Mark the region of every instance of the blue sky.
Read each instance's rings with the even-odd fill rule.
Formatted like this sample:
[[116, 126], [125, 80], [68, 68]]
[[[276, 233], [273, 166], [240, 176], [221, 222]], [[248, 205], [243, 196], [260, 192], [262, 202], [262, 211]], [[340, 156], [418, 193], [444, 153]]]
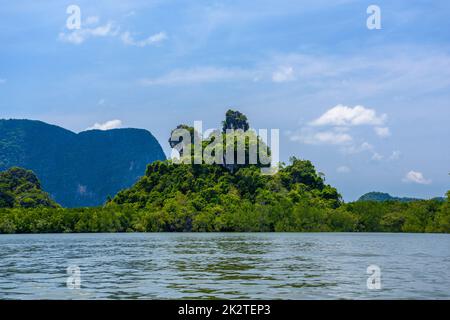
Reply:
[[[253, 128], [280, 128], [280, 158], [285, 162], [292, 155], [312, 161], [320, 171], [325, 173], [328, 182], [338, 188], [346, 200], [353, 200], [368, 191], [383, 191], [400, 196], [430, 197], [441, 196], [450, 188], [450, 125], [450, 3], [446, 1], [326, 1], [322, 0], [306, 1], [265, 0], [251, 1], [139, 1], [24, 1], [2, 2], [0, 9], [0, 118], [21, 118], [36, 119], [59, 125], [77, 132], [89, 128], [136, 127], [151, 130], [169, 155], [167, 141], [170, 130], [180, 123], [193, 124], [193, 120], [203, 120], [205, 128], [217, 127], [229, 107], [246, 113]], [[381, 30], [368, 30], [366, 8], [373, 3], [381, 8]], [[81, 30], [68, 30], [66, 8], [73, 4], [81, 8]]]

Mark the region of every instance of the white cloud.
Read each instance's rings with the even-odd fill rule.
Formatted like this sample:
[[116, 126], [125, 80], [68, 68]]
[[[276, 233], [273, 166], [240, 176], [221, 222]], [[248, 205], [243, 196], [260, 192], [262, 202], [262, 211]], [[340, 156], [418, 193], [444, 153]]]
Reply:
[[100, 20], [98, 16], [90, 16], [85, 20], [84, 24], [87, 25], [97, 24], [99, 21]]
[[122, 126], [122, 121], [120, 120], [111, 120], [104, 123], [96, 123], [91, 127], [90, 127], [85, 130], [109, 130], [119, 128]]
[[145, 86], [158, 85], [172, 85], [183, 84], [202, 83], [213, 82], [243, 78], [247, 78], [252, 79], [253, 77], [251, 72], [239, 69], [234, 69], [210, 67], [199, 67], [199, 68], [176, 70], [162, 76], [155, 78], [140, 79], [140, 83]]
[[395, 161], [396, 160], [400, 159], [401, 155], [401, 152], [397, 150], [395, 150], [395, 152], [394, 150], [390, 156], [389, 155], [389, 160]]
[[311, 125], [316, 126], [323, 126], [327, 125], [332, 126], [347, 126], [370, 125], [382, 125], [386, 121], [387, 115], [385, 114], [378, 116], [375, 110], [366, 108], [364, 106], [360, 106], [350, 107], [339, 104], [325, 112], [324, 114], [317, 119], [311, 122]]
[[167, 36], [165, 32], [160, 32], [150, 36], [143, 40], [136, 41], [128, 31], [120, 33], [120, 27], [111, 22], [105, 23], [107, 24], [97, 26], [100, 20], [99, 16], [89, 16], [82, 24], [80, 29], [75, 30], [68, 32], [59, 32], [59, 40], [77, 45], [81, 44], [90, 38], [99, 37], [120, 37], [121, 41], [126, 45], [141, 47], [157, 44], [167, 39]]
[[391, 134], [390, 129], [387, 127], [375, 127], [374, 130], [377, 135], [382, 138], [385, 138], [390, 136]]
[[85, 41], [85, 37], [79, 32], [77, 31], [73, 31], [75, 32], [67, 33], [61, 32], [58, 37], [60, 41], [75, 44], [80, 44], [84, 42]]
[[[108, 22], [107, 24], [91, 28], [84, 28], [78, 29], [68, 33], [60, 32], [59, 37], [60, 41], [66, 42], [78, 45], [81, 44], [89, 38], [97, 37], [116, 36], [119, 30], [113, 26], [112, 22]], [[95, 23], [94, 20], [96, 19], [91, 19], [90, 24]]]
[[279, 67], [277, 71], [275, 71], [272, 75], [272, 81], [278, 83], [291, 81], [295, 80], [294, 71], [294, 69], [290, 66], [281, 66], [283, 67]]
[[[406, 99], [423, 92], [427, 93], [450, 88], [450, 55], [442, 54], [441, 50], [437, 52], [429, 51], [412, 46], [393, 46], [370, 52], [358, 50], [355, 54], [347, 55], [309, 55], [293, 53], [278, 55], [267, 55], [256, 61], [253, 68], [247, 70], [255, 76], [248, 79], [239, 79], [253, 81], [257, 79], [261, 81], [279, 82], [296, 80], [283, 83], [295, 89], [297, 99], [301, 96], [303, 101], [311, 100], [315, 104], [318, 98], [321, 104], [325, 99], [345, 101], [353, 100], [368, 101], [372, 98], [378, 98], [383, 94], [397, 98]], [[371, 123], [372, 126], [384, 127], [388, 116], [381, 114], [377, 114], [375, 123]], [[279, 94], [285, 99], [285, 93], [269, 92], [265, 94], [275, 97]], [[405, 57], [404, 52], [409, 52]]]
[[423, 94], [428, 94], [441, 91], [448, 92], [450, 85], [450, 55], [437, 47], [433, 47], [409, 45], [389, 45], [374, 49], [358, 49], [353, 54], [337, 55], [305, 54], [293, 53], [274, 55], [271, 60], [265, 59], [260, 65], [272, 64], [272, 66], [285, 65], [291, 66], [295, 71], [296, 82], [291, 85], [298, 89], [298, 94], [308, 96], [311, 88], [315, 89], [313, 95], [333, 99], [339, 98], [342, 102], [348, 99], [367, 101], [371, 98], [378, 98], [382, 95], [394, 97], [396, 99], [412, 99]]
[[351, 171], [351, 169], [349, 167], [345, 166], [341, 166], [339, 167], [335, 170], [339, 173], [350, 173]]
[[422, 184], [426, 185], [431, 184], [432, 180], [428, 179], [426, 179], [422, 173], [417, 171], [409, 171], [403, 179], [403, 182], [413, 183]]
[[354, 144], [346, 147], [342, 149], [343, 152], [347, 154], [357, 154], [362, 152], [369, 151], [374, 152], [374, 146], [367, 142], [364, 142], [359, 145]]
[[372, 155], [370, 160], [377, 161], [385, 160], [394, 161], [399, 160], [401, 156], [401, 152], [397, 150], [393, 151], [389, 156], [385, 156], [377, 152], [375, 147], [371, 144], [367, 142], [364, 142], [358, 145], [356, 144], [351, 144], [347, 146], [342, 146], [341, 150], [344, 154], [351, 155], [358, 154], [363, 152], [367, 152]]
[[[311, 101], [316, 104], [318, 98], [321, 104], [325, 99], [345, 101], [350, 100], [370, 101], [370, 98], [377, 97], [383, 94], [390, 95], [396, 98], [405, 99], [423, 92], [433, 92], [437, 90], [446, 89], [450, 86], [450, 55], [444, 55], [440, 52], [426, 52], [415, 47], [395, 47], [387, 47], [381, 52], [376, 51], [364, 52], [359, 51], [352, 55], [319, 55], [289, 54], [265, 56], [255, 62], [254, 67], [245, 70], [253, 77], [238, 78], [232, 78], [238, 80], [283, 83], [292, 87], [292, 92], [296, 92], [296, 99], [302, 96], [302, 101]], [[340, 122], [349, 125], [367, 125], [379, 127], [386, 127], [387, 115], [378, 113], [374, 110], [363, 106], [347, 106], [343, 113], [350, 114], [355, 112], [354, 116], [339, 118]], [[160, 78], [167, 77], [192, 70], [179, 70], [175, 69], [165, 73]], [[285, 98], [285, 93], [271, 92], [264, 93], [271, 97]], [[155, 79], [150, 79], [142, 82], [153, 86]], [[230, 77], [216, 78], [214, 81], [226, 80]], [[207, 69], [209, 66], [197, 66], [197, 69]], [[127, 42], [127, 37], [121, 33], [121, 37]], [[215, 69], [224, 69], [218, 65]], [[401, 52], [408, 52], [407, 57]], [[386, 56], [386, 49], [390, 55]]]
[[[366, 141], [362, 142], [355, 139], [352, 130], [353, 127], [366, 125], [373, 126], [376, 133], [380, 136], [387, 137], [390, 133], [390, 128], [378, 126], [384, 124], [387, 118], [386, 114], [379, 115], [375, 110], [358, 105], [354, 107], [350, 107], [340, 104], [324, 112], [320, 117], [308, 123], [306, 127], [300, 130], [300, 134], [295, 134], [291, 136], [291, 141], [298, 141], [307, 144], [317, 144], [339, 145], [340, 151], [347, 155], [351, 155], [366, 152], [371, 153], [371, 159], [375, 161], [380, 161], [386, 158], [377, 152], [372, 144]], [[332, 127], [324, 132], [317, 128], [324, 126]]]
[[99, 100], [97, 104], [101, 106], [102, 105], [104, 105], [106, 101], [105, 102], [105, 98], [104, 100], [103, 98]]
[[140, 47], [144, 47], [150, 45], [154, 45], [159, 43], [167, 39], [167, 37], [166, 33], [162, 32], [152, 35], [147, 38], [143, 40], [137, 41], [131, 36], [130, 32], [125, 32], [121, 34], [121, 39], [124, 44], [127, 45], [135, 46]]
[[375, 161], [379, 161], [383, 160], [384, 156], [376, 152], [373, 152], [372, 157], [371, 159]]
[[377, 152], [376, 153], [375, 147], [371, 144], [367, 142], [364, 142], [360, 144], [350, 144], [349, 146], [345, 146], [341, 148], [341, 151], [345, 154], [349, 155], [353, 155], [358, 154], [363, 152], [367, 152], [371, 154], [371, 160], [376, 161], [380, 161], [384, 159], [385, 157]]
[[0, 84], [4, 84], [8, 81], [6, 79], [0, 78]]
[[316, 132], [305, 129], [301, 131], [296, 133], [295, 133], [290, 136], [290, 141], [296, 141], [307, 144], [318, 145], [322, 144], [333, 145], [345, 145], [349, 143], [353, 140], [352, 136], [347, 133], [343, 132], [336, 131], [326, 131]]

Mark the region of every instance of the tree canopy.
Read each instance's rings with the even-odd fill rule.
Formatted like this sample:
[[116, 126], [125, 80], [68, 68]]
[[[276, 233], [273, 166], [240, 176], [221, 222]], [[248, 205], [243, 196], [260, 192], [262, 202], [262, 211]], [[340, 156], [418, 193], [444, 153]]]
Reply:
[[20, 207], [24, 208], [47, 207], [55, 207], [59, 206], [50, 198], [50, 196], [41, 189], [41, 185], [37, 177], [32, 171], [17, 167], [13, 167], [8, 170], [0, 173], [0, 208], [14, 208]]
[[223, 124], [222, 130], [225, 134], [227, 129], [231, 129], [235, 130], [240, 129], [246, 132], [249, 128], [249, 124], [247, 120], [247, 118], [243, 113], [229, 109], [226, 113], [225, 118], [225, 119], [222, 124]]

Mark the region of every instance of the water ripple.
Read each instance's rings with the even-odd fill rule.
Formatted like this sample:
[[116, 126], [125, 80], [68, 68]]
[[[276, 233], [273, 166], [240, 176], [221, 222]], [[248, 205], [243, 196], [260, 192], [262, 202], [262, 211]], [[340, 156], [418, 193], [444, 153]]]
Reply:
[[[182, 234], [134, 234], [0, 235], [0, 299], [230, 299], [448, 299], [450, 295], [450, 235], [311, 233], [263, 233], [241, 234], [236, 233]], [[373, 263], [381, 268], [382, 290], [368, 290], [366, 285], [367, 277], [366, 268]], [[67, 266], [79, 266], [81, 273], [81, 288], [73, 290], [67, 287]]]

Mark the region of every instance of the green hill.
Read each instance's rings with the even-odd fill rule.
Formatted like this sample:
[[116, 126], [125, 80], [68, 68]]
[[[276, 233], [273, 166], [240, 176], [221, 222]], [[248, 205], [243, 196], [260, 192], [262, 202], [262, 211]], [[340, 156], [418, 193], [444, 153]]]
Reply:
[[31, 171], [16, 167], [14, 167], [4, 172], [0, 172], [0, 208], [27, 208], [48, 207], [55, 208], [59, 206], [50, 197], [50, 196], [41, 189], [41, 185], [35, 174]]
[[86, 131], [77, 134], [63, 128], [38, 121], [24, 120], [0, 120], [0, 171], [16, 166], [29, 169], [36, 173], [42, 183], [43, 188], [60, 204], [67, 207], [96, 206], [103, 204], [108, 196], [113, 196], [120, 190], [131, 186], [144, 174], [147, 164], [157, 160], [164, 160], [165, 156], [160, 145], [149, 131], [138, 129], [118, 129], [105, 131], [95, 130]]
[[[227, 163], [221, 165], [204, 163], [198, 164], [187, 163], [179, 164], [168, 161], [159, 161], [149, 165], [145, 174], [134, 186], [120, 192], [109, 202], [109, 206], [131, 207], [138, 210], [145, 209], [152, 217], [148, 219], [151, 225], [141, 226], [145, 230], [188, 231], [195, 230], [209, 231], [214, 230], [229, 231], [248, 230], [264, 230], [287, 229], [295, 223], [289, 220], [296, 216], [287, 214], [296, 208], [299, 214], [321, 214], [327, 210], [341, 206], [341, 197], [337, 190], [324, 182], [322, 175], [316, 171], [311, 162], [292, 157], [289, 165], [281, 164], [278, 172], [272, 176], [261, 173], [261, 164], [248, 164], [249, 140], [246, 145], [246, 164], [234, 165]], [[224, 123], [224, 128], [219, 139], [220, 148], [226, 149], [226, 129], [232, 128], [245, 130], [249, 128], [246, 117], [239, 113], [230, 110]], [[184, 125], [180, 125], [176, 128], [184, 128], [193, 136], [196, 132]], [[184, 159], [196, 156], [193, 152], [182, 155]], [[204, 151], [208, 146], [208, 138], [201, 144]], [[311, 228], [320, 228], [318, 221], [311, 223]], [[173, 140], [168, 140], [173, 148], [176, 144]], [[234, 140], [232, 145], [237, 146]], [[240, 121], [234, 121], [233, 117]]]
[[[371, 201], [380, 202], [389, 201], [408, 202], [412, 202], [424, 200], [422, 199], [406, 197], [394, 197], [387, 193], [377, 192], [370, 192], [365, 194], [358, 199], [358, 201]], [[441, 197], [437, 197], [430, 200], [442, 201], [445, 201], [445, 198]]]
[[332, 218], [328, 215], [341, 205], [341, 198], [336, 189], [324, 183], [323, 179], [316, 171], [310, 161], [291, 158], [291, 165], [283, 165], [278, 173], [271, 175], [263, 175], [257, 166], [240, 167], [234, 173], [223, 166], [203, 164], [174, 164], [169, 161], [156, 162], [148, 166], [146, 174], [131, 188], [121, 191], [108, 203], [107, 208], [120, 212], [128, 208], [133, 212], [141, 212], [141, 216], [132, 228], [143, 231], [281, 231], [309, 230], [324, 231], [329, 230], [326, 220], [336, 220], [336, 228], [348, 229], [353, 222], [348, 216], [337, 213]]
[[377, 192], [370, 192], [365, 194], [358, 199], [358, 201], [375, 201], [379, 202], [390, 201], [395, 201], [406, 202], [417, 201], [421, 199], [403, 197], [403, 198], [398, 197], [394, 197], [387, 193]]

